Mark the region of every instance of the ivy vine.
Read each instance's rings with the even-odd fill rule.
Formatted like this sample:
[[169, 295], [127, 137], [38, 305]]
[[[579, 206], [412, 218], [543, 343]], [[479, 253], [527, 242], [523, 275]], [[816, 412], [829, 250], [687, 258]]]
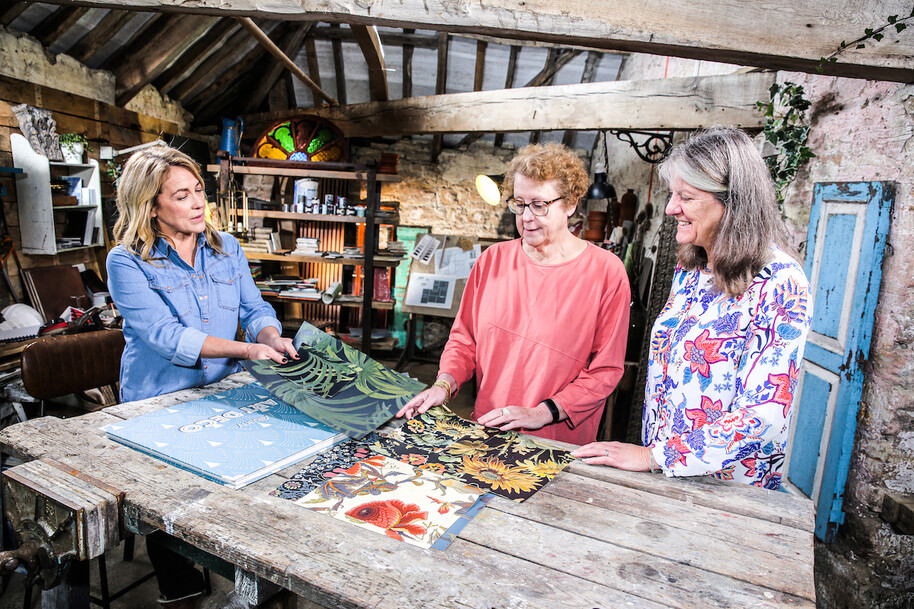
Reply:
[[769, 88], [770, 100], [756, 102], [756, 107], [766, 118], [763, 130], [765, 138], [777, 149], [776, 154], [766, 157], [765, 161], [775, 185], [778, 207], [782, 208], [787, 187], [793, 182], [799, 169], [810, 159], [816, 156], [806, 144], [810, 129], [805, 119], [805, 111], [812, 105], [805, 97], [805, 92], [803, 86], [790, 82], [781, 84], [775, 83]]
[[904, 17], [899, 18], [899, 15], [892, 15], [887, 17], [886, 23], [877, 28], [865, 28], [864, 35], [850, 42], [842, 41], [837, 49], [826, 57], [821, 57], [817, 69], [821, 73], [826, 63], [833, 63], [837, 61], [837, 56], [849, 48], [861, 49], [866, 47], [867, 41], [873, 40], [877, 42], [881, 41], [884, 37], [884, 31], [890, 28], [894, 27], [897, 33], [904, 31], [907, 27], [907, 21], [914, 19], [914, 9], [913, 7], [911, 13]]

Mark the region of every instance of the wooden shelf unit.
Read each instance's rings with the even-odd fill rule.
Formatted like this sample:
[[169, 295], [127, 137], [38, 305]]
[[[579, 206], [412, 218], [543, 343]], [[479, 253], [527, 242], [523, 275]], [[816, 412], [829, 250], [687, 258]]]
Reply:
[[[362, 285], [363, 294], [359, 302], [335, 302], [327, 306], [335, 306], [361, 309], [361, 323], [363, 336], [371, 336], [374, 310], [392, 310], [394, 303], [374, 301], [374, 268], [396, 267], [401, 260], [374, 255], [378, 239], [377, 233], [380, 224], [397, 226], [385, 217], [381, 222], [376, 216], [380, 206], [379, 183], [399, 182], [399, 175], [377, 174], [375, 161], [360, 165], [348, 163], [318, 163], [233, 157], [221, 159], [218, 165], [208, 165], [207, 170], [218, 174], [218, 184], [221, 192], [228, 192], [230, 181], [239, 175], [263, 175], [295, 179], [308, 178], [356, 181], [365, 183], [366, 195], [366, 207], [365, 216], [342, 216], [263, 210], [247, 210], [247, 218], [262, 218], [270, 220], [322, 224], [336, 223], [341, 229], [346, 225], [364, 225], [363, 258], [342, 257], [330, 259], [319, 256], [309, 256], [273, 254], [261, 252], [246, 252], [249, 260], [285, 263], [312, 264], [328, 264], [342, 266], [361, 266], [363, 270]], [[315, 300], [284, 297], [265, 294], [265, 298], [277, 302], [321, 303]]]

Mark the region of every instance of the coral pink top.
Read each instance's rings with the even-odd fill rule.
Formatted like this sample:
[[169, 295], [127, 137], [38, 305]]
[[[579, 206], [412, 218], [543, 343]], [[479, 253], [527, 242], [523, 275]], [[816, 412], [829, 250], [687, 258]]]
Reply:
[[607, 398], [622, 376], [629, 318], [630, 290], [624, 266], [616, 255], [592, 245], [568, 262], [551, 266], [537, 264], [523, 252], [521, 239], [490, 246], [479, 258], [469, 276], [459, 311], [440, 361], [439, 371], [451, 374], [460, 386], [477, 374], [478, 391], [473, 418], [506, 406], [533, 407], [550, 397], [568, 414], [568, 419], [528, 432], [534, 435], [581, 445], [595, 440]]

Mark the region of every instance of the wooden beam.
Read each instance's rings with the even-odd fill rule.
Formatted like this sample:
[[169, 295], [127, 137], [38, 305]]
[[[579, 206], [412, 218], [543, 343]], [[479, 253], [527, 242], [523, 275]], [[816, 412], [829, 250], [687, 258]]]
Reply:
[[183, 103], [188, 100], [192, 94], [200, 90], [228, 69], [256, 44], [245, 29], [240, 26], [231, 30], [232, 32], [226, 41], [213, 47], [213, 52], [197, 65], [189, 75], [185, 75], [181, 81], [169, 90], [169, 97]]
[[169, 94], [173, 88], [188, 77], [193, 69], [218, 49], [229, 48], [225, 46], [226, 42], [232, 34], [241, 28], [233, 19], [225, 18], [219, 20], [206, 34], [195, 41], [192, 46], [153, 82], [156, 87], [161, 93]]
[[[168, 25], [169, 23], [164, 13], [153, 13], [141, 24], [133, 34], [117, 52], [112, 54], [103, 61], [100, 68], [115, 72], [130, 59], [154, 40], [159, 32], [158, 27], [162, 24]], [[149, 13], [134, 13], [137, 19], [143, 18]]]
[[[481, 91], [484, 79], [485, 57], [487, 45], [486, 41], [479, 40], [477, 43], [477, 50], [474, 77], [474, 91]], [[467, 134], [458, 144], [458, 148], [468, 146], [482, 137], [484, 133], [479, 132]]]
[[[436, 78], [436, 95], [440, 96], [446, 94], [446, 88], [448, 57], [449, 40], [447, 32], [439, 32], [438, 37], [437, 67]], [[443, 148], [443, 135], [437, 132], [433, 137], [431, 156], [432, 163], [436, 162]]]
[[329, 103], [335, 105], [337, 102], [312, 81], [291, 59], [287, 57], [251, 19], [247, 18], [238, 18], [239, 23], [272, 55], [275, 57], [289, 69], [292, 74], [312, 90], [315, 94], [320, 96]]
[[[307, 114], [315, 114], [330, 119], [349, 137], [401, 136], [427, 133], [510, 132], [575, 129], [692, 130], [718, 124], [731, 124], [751, 128], [762, 127], [765, 118], [755, 109], [755, 101], [768, 97], [768, 89], [775, 81], [775, 73], [754, 72], [719, 76], [608, 82], [488, 91], [417, 97], [380, 103], [357, 104], [344, 107], [308, 109]], [[260, 115], [248, 117], [249, 124], [275, 121], [279, 116]]]
[[[246, 107], [246, 112], [252, 112], [261, 106], [285, 70], [285, 66], [281, 62], [273, 61], [263, 72], [258, 81], [254, 86], [250, 99]], [[281, 48], [287, 56], [294, 57], [301, 48], [305, 39], [313, 28], [313, 24], [302, 24], [298, 27], [292, 28], [284, 37]]]
[[[510, 51], [509, 62], [506, 76], [505, 89], [509, 89], [514, 87], [514, 83], [516, 72], [516, 66], [521, 46], [517, 45], [513, 45]], [[502, 147], [504, 140], [504, 133], [499, 132], [495, 134], [494, 143], [494, 147]]]
[[[315, 42], [313, 38], [309, 37], [304, 41], [304, 45], [309, 76], [318, 87], [322, 87], [320, 76], [320, 72], [318, 59]], [[317, 95], [313, 95], [314, 103], [313, 105], [318, 106], [323, 105], [323, 99]], [[286, 56], [295, 57], [291, 53]]]
[[353, 24], [351, 28], [368, 66], [369, 86], [372, 101], [387, 101], [389, 97], [386, 69], [381, 43], [376, 27]]
[[116, 83], [116, 104], [122, 106], [131, 100], [144, 86], [152, 81], [187, 50], [199, 36], [203, 35], [219, 18], [200, 15], [169, 15], [167, 25], [158, 29], [159, 35], [142, 49], [131, 57], [115, 71]]
[[[227, 103], [233, 102], [232, 96], [223, 90], [233, 83], [249, 70], [258, 59], [270, 50], [262, 44], [255, 44], [252, 48], [245, 47], [240, 56], [235, 58], [229, 63], [230, 67], [205, 88], [188, 96], [186, 102], [190, 110], [196, 114], [203, 107], [213, 107], [213, 99], [222, 95]], [[274, 23], [273, 34], [281, 37], [294, 25], [298, 25], [291, 22], [284, 22], [278, 25]]]
[[41, 42], [43, 46], [48, 47], [52, 45], [84, 15], [90, 9], [87, 7], [60, 7], [46, 17], [36, 26], [32, 30], [29, 34]]
[[[345, 71], [342, 48], [342, 41], [334, 38], [331, 42], [333, 56], [334, 68], [338, 101], [342, 105], [347, 105], [347, 95]], [[331, 24], [330, 29], [340, 30], [339, 24]]]
[[[597, 69], [602, 58], [602, 53], [590, 51], [587, 56], [581, 78], [581, 83], [588, 83], [593, 82]], [[562, 143], [568, 147], [573, 147], [576, 131], [572, 130], [566, 130]]]
[[[403, 43], [402, 48], [402, 92], [401, 97], [404, 98], [412, 97], [412, 62], [414, 46], [410, 44]], [[411, 34], [415, 31], [411, 29], [405, 29], [404, 34]]]
[[[547, 55], [547, 59], [543, 71], [539, 74], [549, 74], [543, 78], [541, 86], [548, 86], [554, 83], [555, 76], [558, 71], [557, 65], [559, 56], [564, 54], [568, 61], [573, 57], [571, 51], [566, 52], [555, 49], [550, 49]], [[539, 143], [542, 135], [541, 129], [531, 132], [529, 139], [529, 144], [534, 144]]]
[[[910, 0], [845, 0], [809, 2], [774, 0], [753, 3], [740, 0], [656, 0], [646, 3], [613, 3], [609, 9], [598, 3], [555, 0], [532, 0], [519, 9], [516, 0], [402, 0], [353, 3], [349, 0], [325, 0], [321, 2], [265, 2], [261, 0], [195, 0], [189, 10], [187, 0], [91, 0], [94, 6], [268, 17], [274, 19], [353, 23], [401, 28], [406, 27], [540, 41], [595, 48], [673, 56], [782, 70], [816, 73], [820, 59], [838, 49], [841, 41], [852, 40], [883, 21], [887, 15], [909, 15]], [[878, 80], [914, 82], [914, 39], [907, 31], [897, 34], [888, 31], [884, 41], [868, 43], [863, 49], [849, 48], [823, 67], [824, 74]], [[55, 4], [73, 4], [77, 0], [48, 0]]]
[[65, 53], [83, 64], [88, 60], [123, 27], [137, 15], [133, 12], [118, 10], [111, 10], [84, 36], [72, 47]]
[[8, 26], [23, 12], [29, 7], [30, 3], [24, 2], [16, 2], [12, 4], [0, 14], [0, 25]]

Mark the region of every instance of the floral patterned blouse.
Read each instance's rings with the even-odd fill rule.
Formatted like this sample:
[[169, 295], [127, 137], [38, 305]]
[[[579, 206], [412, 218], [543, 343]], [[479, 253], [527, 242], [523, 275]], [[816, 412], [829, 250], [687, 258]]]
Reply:
[[790, 409], [812, 313], [807, 279], [800, 265], [779, 248], [774, 250], [772, 260], [754, 279], [748, 289], [737, 298], [728, 297], [715, 287], [709, 269], [690, 271], [677, 267], [669, 300], [653, 326], [646, 385], [642, 435], [644, 445], [650, 447], [654, 458], [668, 476], [707, 475], [778, 490], [790, 425]]

